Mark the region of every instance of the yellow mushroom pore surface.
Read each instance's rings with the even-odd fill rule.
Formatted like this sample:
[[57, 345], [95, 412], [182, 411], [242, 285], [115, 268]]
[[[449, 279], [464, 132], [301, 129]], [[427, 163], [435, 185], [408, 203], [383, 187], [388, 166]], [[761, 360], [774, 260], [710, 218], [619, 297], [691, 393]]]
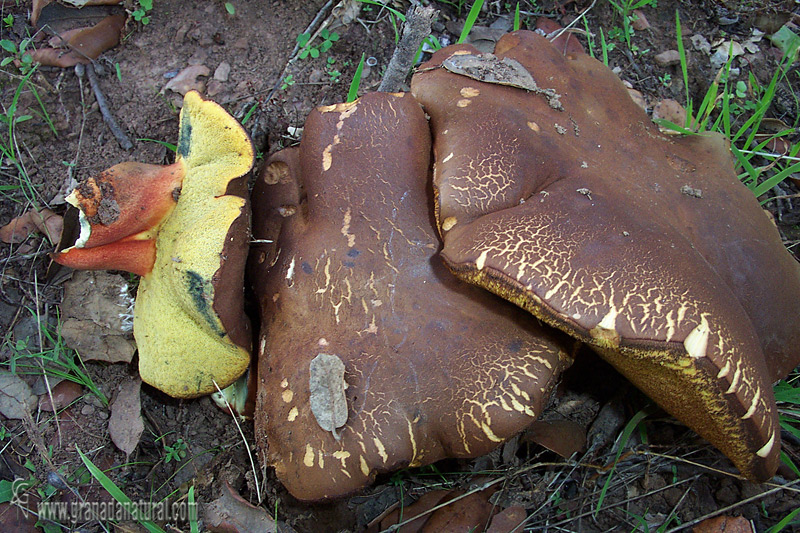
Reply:
[[192, 179], [187, 179], [174, 212], [161, 228], [157, 244], [156, 260], [152, 273], [141, 279], [134, 321], [134, 330], [140, 353], [140, 373], [144, 380], [171, 395], [181, 398], [216, 392], [212, 379], [221, 387], [227, 386], [239, 376], [249, 364], [249, 353], [231, 341], [213, 307], [215, 292], [212, 281], [221, 264], [221, 253], [231, 225], [239, 216], [244, 216], [245, 199], [234, 196], [222, 196], [207, 200], [215, 193], [200, 185], [205, 181], [203, 174], [219, 172], [212, 163], [192, 170]]

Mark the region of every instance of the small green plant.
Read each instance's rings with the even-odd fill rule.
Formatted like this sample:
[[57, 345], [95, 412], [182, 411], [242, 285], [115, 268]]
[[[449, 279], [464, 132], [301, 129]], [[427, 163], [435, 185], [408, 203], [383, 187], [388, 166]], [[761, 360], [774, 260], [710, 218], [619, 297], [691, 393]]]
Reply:
[[231, 16], [235, 14], [235, 7], [232, 2], [225, 2], [224, 6], [225, 8], [227, 13]]
[[[792, 174], [800, 171], [800, 143], [791, 144], [786, 154], [772, 154], [765, 148], [778, 138], [792, 135], [794, 130], [789, 128], [771, 135], [757, 136], [762, 128], [762, 123], [775, 97], [778, 83], [787, 73], [792, 63], [792, 57], [785, 55], [768, 84], [761, 86], [751, 73], [748, 83], [730, 82], [733, 54], [729, 52], [727, 61], [709, 87], [697, 109], [690, 95], [686, 54], [681, 37], [677, 41], [686, 99], [686, 123], [679, 125], [658, 121], [663, 126], [685, 134], [694, 134], [706, 131], [720, 132], [730, 142], [740, 180], [759, 198]], [[682, 35], [679, 14], [676, 10], [676, 25], [677, 35]], [[756, 157], [762, 157], [767, 163], [760, 166]]]
[[14, 17], [11, 13], [7, 16], [2, 18], [2, 22], [4, 26], [8, 29], [12, 29], [14, 21]]
[[294, 85], [295, 84], [295, 80], [293, 79], [293, 75], [290, 74], [285, 77], [284, 78], [282, 84], [280, 88], [281, 90], [285, 90], [289, 87]]
[[11, 347], [12, 353], [7, 363], [11, 373], [31, 375], [42, 375], [69, 380], [79, 384], [87, 389], [99, 399], [104, 406], [108, 406], [108, 400], [92, 379], [78, 354], [66, 346], [60, 334], [51, 330], [48, 326], [41, 325], [42, 342], [46, 347], [39, 351], [32, 350], [27, 339], [20, 339]]
[[616, 39], [624, 42], [631, 52], [638, 53], [646, 53], [648, 50], [640, 50], [637, 45], [633, 45], [631, 40], [634, 35], [634, 30], [632, 24], [636, 20], [636, 16], [633, 12], [637, 9], [647, 6], [656, 6], [658, 0], [619, 0], [619, 2], [614, 0], [609, 0], [610, 3], [620, 15], [622, 23], [622, 28], [616, 27], [608, 32], [609, 39]]
[[173, 460], [176, 462], [180, 462], [187, 454], [187, 446], [182, 438], [178, 438], [174, 444], [170, 446], [165, 444], [164, 447], [166, 454], [165, 459], [165, 463], [168, 463]]
[[341, 75], [341, 72], [334, 67], [336, 59], [332, 57], [328, 57], [326, 63], [326, 72], [330, 79], [331, 83], [336, 83]]
[[25, 53], [32, 41], [28, 38], [22, 40], [18, 47], [14, 41], [6, 39], [0, 40], [0, 47], [10, 54], [0, 61], [0, 67], [4, 67], [16, 60], [19, 62], [19, 66], [20, 72], [24, 75], [34, 70], [32, 55]]
[[301, 50], [298, 56], [300, 59], [304, 59], [309, 56], [313, 58], [318, 58], [321, 54], [326, 52], [332, 47], [333, 43], [339, 40], [340, 36], [335, 32], [331, 32], [326, 28], [324, 28], [319, 35], [322, 41], [318, 46], [311, 46], [311, 34], [307, 32], [301, 34], [297, 36], [296, 40], [301, 49]]
[[667, 87], [671, 86], [672, 79], [672, 75], [669, 73], [664, 73], [663, 75], [659, 77], [659, 80], [662, 86]]
[[77, 452], [85, 465], [91, 474], [112, 497], [118, 502], [127, 506], [130, 510], [132, 516], [146, 529], [151, 533], [165, 533], [163, 529], [153, 522], [148, 520], [144, 520], [139, 518], [138, 508], [126, 494], [99, 468], [76, 446]]
[[141, 23], [145, 25], [149, 24], [150, 20], [149, 14], [153, 7], [153, 0], [139, 0], [137, 9], [134, 10], [131, 14], [136, 21]]

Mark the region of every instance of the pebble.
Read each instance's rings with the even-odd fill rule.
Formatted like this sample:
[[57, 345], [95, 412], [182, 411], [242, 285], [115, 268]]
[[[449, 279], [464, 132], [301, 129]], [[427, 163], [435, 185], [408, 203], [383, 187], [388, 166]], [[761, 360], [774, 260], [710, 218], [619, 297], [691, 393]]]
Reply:
[[224, 61], [219, 64], [214, 73], [214, 79], [219, 81], [224, 82], [228, 81], [229, 75], [231, 71], [231, 66], [228, 62]]
[[680, 53], [676, 50], [667, 50], [655, 56], [655, 62], [661, 66], [669, 66], [676, 65], [680, 63]]

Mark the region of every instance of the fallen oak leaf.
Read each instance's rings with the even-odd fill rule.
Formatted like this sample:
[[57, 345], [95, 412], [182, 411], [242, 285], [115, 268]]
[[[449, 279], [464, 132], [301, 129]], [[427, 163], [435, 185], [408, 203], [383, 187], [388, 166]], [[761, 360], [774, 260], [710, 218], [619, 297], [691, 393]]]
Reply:
[[14, 374], [0, 370], [0, 414], [10, 419], [22, 419], [30, 413], [36, 405], [36, 397], [26, 382]]
[[23, 242], [32, 233], [37, 230], [47, 236], [51, 243], [55, 243], [58, 241], [63, 222], [61, 217], [50, 210], [45, 208], [40, 211], [30, 210], [12, 220], [9, 224], [0, 228], [0, 241], [10, 244], [17, 244]]
[[61, 309], [64, 318], [61, 333], [67, 346], [78, 351], [85, 360], [100, 360], [113, 363], [120, 362], [130, 363], [137, 346], [132, 338], [133, 299], [128, 295], [128, 285], [122, 276], [100, 271], [82, 271], [74, 274], [72, 279], [64, 284], [64, 296]]
[[204, 82], [198, 80], [198, 77], [203, 76], [208, 77], [211, 73], [209, 68], [204, 65], [192, 65], [182, 70], [164, 86], [160, 93], [163, 94], [168, 90], [178, 93], [185, 96], [190, 90], [196, 90], [203, 93], [204, 86]]
[[142, 382], [138, 376], [121, 384], [117, 395], [111, 406], [111, 415], [109, 421], [109, 435], [117, 448], [129, 455], [133, 452], [139, 441], [144, 428], [141, 413], [140, 391]]
[[274, 533], [290, 533], [295, 532], [292, 528], [281, 522], [275, 522], [263, 508], [254, 506], [242, 498], [226, 481], [219, 498], [204, 506], [203, 511], [203, 517], [209, 531], [225, 533], [249, 533], [253, 532]]
[[83, 390], [82, 386], [75, 382], [68, 380], [64, 380], [53, 387], [50, 394], [47, 393], [40, 395], [38, 404], [40, 409], [43, 411], [53, 412], [61, 409], [67, 406], [83, 394]]
[[320, 353], [309, 364], [310, 406], [316, 420], [323, 430], [331, 432], [338, 442], [340, 438], [335, 429], [342, 427], [347, 422], [347, 406], [345, 393], [346, 383], [344, 379], [345, 367], [341, 359], [335, 355]]
[[65, 68], [74, 66], [80, 63], [85, 64], [96, 58], [105, 51], [119, 44], [122, 30], [124, 26], [126, 17], [120, 14], [108, 16], [92, 27], [84, 28], [74, 32], [69, 32], [69, 38], [65, 39], [67, 48], [44, 48], [27, 52], [33, 60], [47, 66], [53, 66]]

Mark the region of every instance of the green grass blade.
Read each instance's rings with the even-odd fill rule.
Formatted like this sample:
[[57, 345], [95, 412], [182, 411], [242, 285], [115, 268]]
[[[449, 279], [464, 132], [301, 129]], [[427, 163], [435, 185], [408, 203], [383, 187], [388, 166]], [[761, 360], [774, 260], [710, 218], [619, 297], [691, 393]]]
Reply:
[[513, 31], [518, 31], [520, 28], [520, 11], [519, 2], [516, 3], [514, 18], [513, 21]]
[[361, 3], [369, 4], [378, 6], [386, 9], [392, 14], [398, 18], [403, 22], [405, 22], [405, 17], [403, 13], [381, 2], [374, 0], [357, 0]]
[[358, 90], [359, 90], [362, 73], [365, 61], [365, 53], [362, 53], [362, 55], [353, 78], [350, 85], [347, 97], [347, 103], [355, 101], [358, 97]]
[[753, 190], [754, 196], [759, 197], [786, 179], [790, 175], [796, 172], [800, 172], [800, 161], [788, 167], [783, 169], [757, 185]]
[[680, 64], [685, 90], [685, 97], [687, 113], [687, 125], [692, 124], [692, 104], [689, 93], [689, 84], [687, 62], [686, 54], [682, 38], [682, 33], [680, 19], [678, 10], [676, 9], [675, 15], [676, 19], [676, 26], [677, 44], [680, 60]]
[[652, 412], [648, 407], [639, 411], [634, 415], [625, 427], [617, 442], [618, 447], [614, 462], [601, 491], [595, 509], [594, 514], [595, 518], [599, 512], [608, 490], [618, 461], [630, 437], [641, 421]]
[[128, 504], [131, 516], [133, 517], [144, 527], [151, 533], [167, 533], [152, 521], [138, 519], [138, 508], [132, 504], [131, 499], [84, 454], [76, 444], [76, 450], [87, 468], [91, 474], [112, 497], [121, 504]]
[[469, 12], [467, 17], [463, 28], [458, 40], [457, 39], [457, 44], [463, 43], [466, 39], [470, 32], [479, 14], [483, 4], [483, 0], [476, 0], [473, 4]]
[[604, 65], [609, 66], [608, 59], [608, 47], [602, 28], [600, 28], [601, 45], [602, 55]]
[[[196, 504], [194, 492], [194, 484], [189, 488], [188, 495], [188, 502], [191, 509], [196, 509]], [[199, 533], [199, 523], [195, 515], [190, 521], [190, 533]]]
[[799, 507], [790, 513], [774, 526], [767, 530], [767, 533], [777, 533], [783, 530], [788, 526], [793, 525], [797, 525], [798, 522], [795, 522], [795, 518], [800, 514], [800, 507]]
[[137, 138], [137, 141], [153, 142], [161, 145], [173, 152], [176, 152], [177, 146], [174, 144], [159, 140], [150, 138]]

